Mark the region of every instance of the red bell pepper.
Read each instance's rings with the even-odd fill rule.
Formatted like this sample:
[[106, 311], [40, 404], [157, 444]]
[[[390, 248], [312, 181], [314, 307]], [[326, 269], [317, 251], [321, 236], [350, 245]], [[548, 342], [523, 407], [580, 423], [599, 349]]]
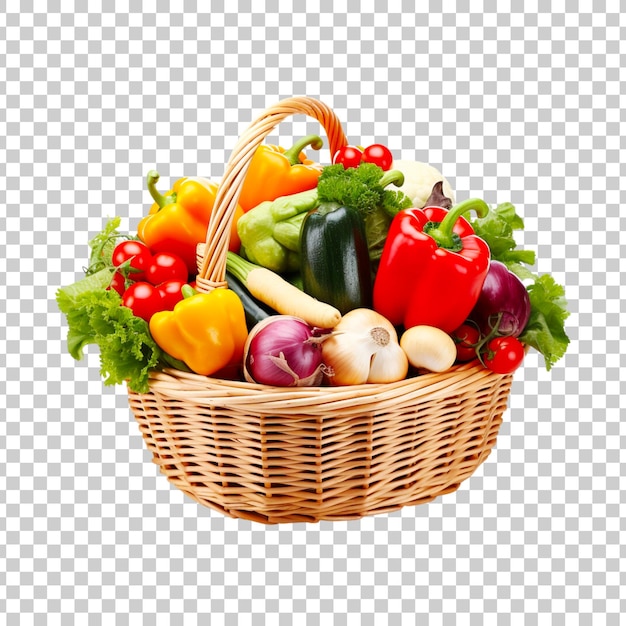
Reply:
[[481, 218], [490, 210], [483, 200], [469, 199], [448, 210], [440, 207], [414, 208], [402, 210], [393, 219], [383, 250], [374, 285], [373, 308], [396, 325], [402, 325], [406, 328], [418, 325], [434, 326], [451, 333], [464, 322], [478, 300], [490, 263], [490, 251], [486, 242], [477, 236], [463, 214], [473, 209]]

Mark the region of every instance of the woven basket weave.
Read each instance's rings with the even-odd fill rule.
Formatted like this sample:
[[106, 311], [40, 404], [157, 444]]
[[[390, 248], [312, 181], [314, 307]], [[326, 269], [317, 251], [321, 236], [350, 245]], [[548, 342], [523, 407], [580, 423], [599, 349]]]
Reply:
[[[150, 374], [150, 391], [142, 395], [129, 390], [129, 403], [153, 460], [171, 483], [201, 504], [230, 516], [268, 524], [356, 519], [423, 503], [457, 489], [488, 456], [496, 440], [511, 388], [512, 375], [497, 375], [477, 364], [465, 364], [442, 374], [426, 374], [390, 384], [341, 387], [278, 388], [201, 376], [170, 369]], [[255, 150], [278, 124], [290, 115], [305, 114], [319, 121], [327, 134], [331, 154], [347, 142], [338, 118], [325, 104], [305, 96], [284, 100], [266, 110], [242, 135], [234, 149], [221, 182], [204, 246], [200, 245], [198, 286], [201, 291], [223, 286], [230, 225], [242, 183]]]

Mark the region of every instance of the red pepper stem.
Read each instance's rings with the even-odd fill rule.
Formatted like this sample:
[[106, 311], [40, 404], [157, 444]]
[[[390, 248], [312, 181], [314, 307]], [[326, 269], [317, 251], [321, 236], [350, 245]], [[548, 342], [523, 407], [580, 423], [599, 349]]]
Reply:
[[160, 209], [168, 205], [176, 202], [176, 194], [174, 193], [169, 196], [162, 195], [156, 188], [156, 184], [159, 180], [160, 176], [156, 170], [150, 170], [147, 175], [147, 187], [150, 194]]
[[481, 199], [475, 198], [471, 198], [460, 203], [451, 208], [437, 228], [434, 228], [427, 233], [437, 242], [439, 247], [450, 249], [455, 247], [453, 228], [459, 217], [473, 209], [479, 217], [485, 217], [489, 210], [488, 205]]
[[307, 135], [292, 145], [293, 146], [285, 151], [283, 155], [289, 162], [293, 166], [301, 163], [300, 158], [300, 154], [305, 147], [309, 146], [315, 150], [320, 150], [323, 145], [323, 141], [318, 135]]

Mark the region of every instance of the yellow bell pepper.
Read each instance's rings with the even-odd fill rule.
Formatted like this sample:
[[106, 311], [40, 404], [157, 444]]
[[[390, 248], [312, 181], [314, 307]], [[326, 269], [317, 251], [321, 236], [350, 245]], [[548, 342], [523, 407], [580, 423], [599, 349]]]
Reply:
[[[187, 177], [178, 180], [167, 194], [161, 195], [156, 188], [159, 177], [158, 172], [151, 170], [147, 177], [147, 188], [155, 201], [148, 214], [139, 223], [137, 229], [138, 237], [154, 252], [169, 252], [180, 256], [186, 263], [190, 275], [197, 274], [196, 259], [196, 248], [198, 243], [205, 241], [209, 222], [217, 194], [218, 184], [204, 178]], [[237, 231], [237, 222], [244, 210], [238, 205], [235, 210], [230, 232], [229, 249], [234, 252], [239, 251], [240, 243]]]
[[173, 357], [182, 361], [195, 373], [208, 376], [226, 368], [238, 367], [243, 361], [244, 344], [247, 338], [247, 330], [244, 310], [241, 300], [232, 290], [224, 288], [218, 288], [206, 293], [197, 293], [179, 302], [172, 311], [164, 311], [153, 314], [149, 326], [152, 336], [161, 349]]

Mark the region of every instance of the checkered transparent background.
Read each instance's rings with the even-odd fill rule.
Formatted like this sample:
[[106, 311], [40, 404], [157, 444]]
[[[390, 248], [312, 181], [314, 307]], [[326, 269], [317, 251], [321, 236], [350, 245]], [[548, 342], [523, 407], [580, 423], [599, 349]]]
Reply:
[[[391, 2], [339, 0], [282, 1], [180, 2], [172, 12], [167, 2], [26, 2], [4, 2], [0, 19], [0, 246], [0, 381], [3, 409], [0, 421], [0, 613], [7, 624], [180, 624], [315, 624], [619, 624], [625, 605], [624, 427], [621, 423], [624, 255], [625, 156], [624, 75], [626, 30], [617, 3], [591, 2]], [[229, 519], [194, 504], [157, 473], [127, 406], [124, 388], [103, 388], [94, 349], [78, 364], [65, 353], [65, 324], [53, 301], [57, 287], [79, 278], [90, 239], [114, 213], [132, 231], [150, 203], [143, 185], [146, 170], [156, 167], [166, 182], [184, 175], [220, 176], [237, 136], [259, 112], [281, 98], [304, 94], [319, 97], [335, 109], [353, 143], [386, 142], [398, 157], [427, 161], [443, 170], [461, 198], [480, 195], [492, 204], [511, 200], [526, 220], [524, 244], [538, 251], [538, 272], [550, 272], [567, 288], [571, 349], [549, 374], [533, 352], [517, 375], [497, 445], [487, 462], [456, 492], [427, 505], [355, 522], [267, 527]], [[298, 116], [282, 124], [269, 139], [284, 142], [319, 127]]]

